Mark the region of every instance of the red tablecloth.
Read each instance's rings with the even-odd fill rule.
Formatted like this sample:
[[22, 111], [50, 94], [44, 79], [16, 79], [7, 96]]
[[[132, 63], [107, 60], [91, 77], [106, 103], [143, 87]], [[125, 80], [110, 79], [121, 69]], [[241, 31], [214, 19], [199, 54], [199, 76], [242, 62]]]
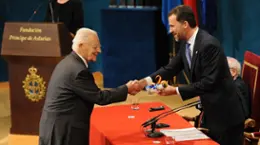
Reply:
[[[155, 102], [157, 103], [143, 103], [139, 105], [140, 109], [138, 110], [132, 110], [130, 105], [126, 105], [114, 106], [95, 108], [92, 114], [91, 120], [90, 135], [90, 145], [149, 145], [156, 144], [152, 141], [161, 141], [157, 144], [165, 144], [165, 140], [164, 137], [158, 138], [149, 138], [145, 136], [141, 127], [141, 124], [152, 117], [165, 111], [170, 110], [170, 108], [165, 105], [161, 103]], [[170, 124], [170, 128], [180, 129], [183, 128], [191, 127], [193, 126], [177, 114], [172, 114], [158, 121], [158, 123], [162, 122], [165, 123]], [[189, 141], [177, 142], [176, 145], [219, 145], [213, 141], [209, 139], [204, 140]], [[147, 110], [151, 107], [155, 107], [164, 105], [166, 109], [161, 111], [150, 112]]]

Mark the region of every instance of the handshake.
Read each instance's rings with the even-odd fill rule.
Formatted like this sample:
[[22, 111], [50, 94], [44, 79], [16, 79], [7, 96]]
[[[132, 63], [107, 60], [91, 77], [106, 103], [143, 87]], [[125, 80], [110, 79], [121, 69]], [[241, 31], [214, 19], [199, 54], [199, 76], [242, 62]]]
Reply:
[[[140, 80], [136, 80], [132, 81], [132, 80], [127, 83], [126, 85], [128, 88], [128, 94], [135, 95], [138, 93], [147, 86], [148, 86], [148, 84], [146, 80], [144, 79]], [[167, 85], [162, 85], [164, 86], [160, 88], [158, 87], [156, 88], [154, 92], [158, 94], [158, 95], [165, 96], [172, 95], [176, 95], [177, 93], [176, 87], [171, 86]]]
[[141, 91], [147, 84], [148, 83], [144, 80], [136, 80], [132, 81], [133, 80], [129, 81], [126, 85], [128, 89], [128, 94], [135, 95]]

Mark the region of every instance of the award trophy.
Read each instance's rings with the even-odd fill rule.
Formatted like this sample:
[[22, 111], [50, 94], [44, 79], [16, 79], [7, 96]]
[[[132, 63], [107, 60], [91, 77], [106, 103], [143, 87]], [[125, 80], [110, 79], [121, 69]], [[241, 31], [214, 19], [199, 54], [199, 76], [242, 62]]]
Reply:
[[155, 92], [162, 90], [168, 86], [168, 81], [162, 80], [162, 77], [159, 75], [156, 76], [157, 82], [156, 83], [146, 86], [145, 88], [149, 95], [151, 95]]

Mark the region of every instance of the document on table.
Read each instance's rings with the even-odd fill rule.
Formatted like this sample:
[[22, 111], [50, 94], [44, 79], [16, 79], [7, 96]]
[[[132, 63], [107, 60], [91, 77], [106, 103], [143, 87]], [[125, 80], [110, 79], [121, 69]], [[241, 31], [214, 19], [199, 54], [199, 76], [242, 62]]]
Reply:
[[193, 127], [192, 128], [176, 129], [161, 129], [160, 132], [161, 132], [166, 136], [168, 136], [174, 138], [176, 142], [180, 141], [197, 140], [204, 139], [208, 139], [209, 137], [204, 134], [200, 131]]

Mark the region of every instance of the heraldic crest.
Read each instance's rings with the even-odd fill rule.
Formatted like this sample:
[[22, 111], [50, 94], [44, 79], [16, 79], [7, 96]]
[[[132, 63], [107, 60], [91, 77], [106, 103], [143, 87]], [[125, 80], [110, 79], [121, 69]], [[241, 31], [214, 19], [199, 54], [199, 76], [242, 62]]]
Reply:
[[41, 100], [45, 95], [46, 88], [45, 86], [46, 82], [43, 79], [43, 78], [38, 75], [37, 74], [37, 68], [36, 68], [33, 66], [29, 68], [28, 71], [31, 74], [28, 74], [23, 82], [23, 88], [25, 92], [26, 97], [33, 102], [37, 102]]

